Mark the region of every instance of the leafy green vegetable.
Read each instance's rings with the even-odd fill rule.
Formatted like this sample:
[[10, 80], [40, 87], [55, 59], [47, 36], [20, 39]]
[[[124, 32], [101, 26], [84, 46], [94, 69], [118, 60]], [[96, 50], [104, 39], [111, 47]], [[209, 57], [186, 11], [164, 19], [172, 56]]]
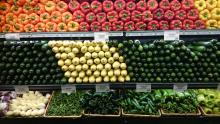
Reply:
[[172, 90], [160, 90], [161, 94], [162, 94], [161, 99], [161, 100], [158, 105], [166, 112], [169, 113], [197, 113], [198, 107], [199, 105], [197, 100], [197, 96], [196, 92], [192, 90], [188, 90], [183, 92], [176, 92]]
[[197, 99], [200, 105], [204, 110], [206, 114], [220, 114], [220, 92], [215, 90], [207, 89], [199, 89], [201, 90], [197, 90], [198, 94]]
[[84, 96], [84, 99], [81, 100], [81, 104], [84, 109], [85, 113], [94, 114], [119, 114], [119, 104], [120, 98], [118, 93], [113, 91], [106, 93], [96, 93], [93, 91], [89, 91], [91, 92], [87, 92]]
[[55, 92], [51, 100], [48, 110], [47, 115], [52, 116], [69, 116], [80, 115], [82, 111], [82, 108], [80, 104], [80, 100], [82, 99], [84, 94], [83, 92], [79, 92], [73, 93], [69, 95], [58, 92]]
[[130, 90], [126, 91], [124, 96], [120, 104], [125, 112], [125, 113], [132, 114], [139, 114], [154, 115], [158, 114], [158, 110], [155, 104], [156, 100], [156, 99], [155, 95], [160, 96], [160, 94], [156, 94], [156, 92], [146, 93], [141, 93]]

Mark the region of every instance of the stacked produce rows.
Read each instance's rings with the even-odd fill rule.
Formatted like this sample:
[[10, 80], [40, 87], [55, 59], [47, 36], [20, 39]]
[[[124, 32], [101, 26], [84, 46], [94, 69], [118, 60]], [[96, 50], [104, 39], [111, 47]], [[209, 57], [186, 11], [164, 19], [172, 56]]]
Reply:
[[0, 76], [0, 84], [10, 84], [14, 85], [16, 84], [20, 85], [25, 84], [57, 84], [66, 83], [67, 80], [64, 77], [64, 75], [61, 69], [58, 65], [57, 60], [51, 49], [48, 46], [48, 42], [46, 41], [30, 41], [10, 42], [6, 41], [4, 42], [0, 42], [0, 54], [1, 58], [0, 63], [0, 71], [1, 69]]
[[1, 57], [0, 66], [1, 71], [0, 84], [49, 84], [81, 83], [122, 82], [162, 82], [166, 83], [167, 82], [216, 82], [220, 81], [219, 75], [220, 65], [219, 61], [220, 51], [220, 45], [217, 40], [189, 42], [181, 41], [167, 41], [159, 40], [151, 41], [129, 40], [119, 41], [115, 40], [108, 42], [96, 42], [87, 40], [83, 41], [77, 41], [67, 40], [65, 41], [41, 41], [1, 42], [0, 47], [1, 47], [0, 52]]
[[219, 16], [220, 8], [220, 1], [218, 0], [198, 0], [196, 1], [195, 2], [195, 6], [198, 11], [199, 9], [199, 15], [200, 19], [206, 22], [206, 28], [209, 29], [216, 29], [220, 27], [220, 14]]
[[127, 73], [127, 66], [124, 62], [124, 58], [121, 56], [119, 54], [116, 47], [109, 47], [107, 43], [105, 42], [90, 42], [89, 40], [84, 42], [80, 41], [50, 41], [48, 44], [52, 49], [55, 54], [56, 58], [59, 59], [58, 64], [62, 69], [65, 73], [65, 77], [69, 78], [68, 81], [70, 83], [75, 83], [73, 82], [80, 83], [91, 83], [112, 82], [117, 82], [115, 81], [123, 82], [131, 80]]
[[140, 40], [126, 40], [122, 42], [110, 42], [109, 44], [114, 46], [118, 46], [119, 52], [123, 56], [128, 67], [127, 66], [128, 73], [131, 78], [131, 82], [216, 82], [220, 81], [219, 74], [219, 70], [220, 66], [219, 59], [220, 52], [219, 51], [220, 45], [217, 40], [203, 41], [194, 42], [192, 41], [188, 42], [182, 41], [168, 41], [158, 40], [141, 42]]
[[[164, 111], [161, 115], [174, 113], [179, 114], [198, 114], [198, 116], [202, 113], [203, 115], [210, 114], [220, 114], [219, 97], [220, 93], [218, 91], [207, 89], [209, 90], [205, 90], [189, 90], [182, 92], [176, 92], [172, 90], [154, 90], [148, 93], [144, 93], [136, 92], [132, 90], [126, 90], [123, 94], [118, 91], [113, 91], [106, 93], [96, 93], [93, 91], [80, 91], [68, 95], [58, 92], [54, 92], [50, 101], [50, 94], [42, 94], [37, 91], [35, 92], [31, 91], [22, 95], [16, 96], [14, 92], [1, 92], [1, 106], [0, 110], [1, 116], [25, 116], [29, 117], [38, 116], [43, 116], [44, 112], [48, 116], [79, 116], [83, 114], [119, 115], [121, 110], [123, 115], [129, 114], [146, 115], [156, 115], [160, 116], [160, 110]], [[45, 111], [48, 101], [49, 103], [46, 111]]]
[[163, 0], [159, 1], [155, 0], [140, 0], [142, 1], [134, 0], [106, 0], [102, 1], [82, 0], [29, 0], [4, 0], [0, 2], [0, 32], [62, 32], [71, 31], [69, 32], [78, 31], [119, 31], [142, 30], [152, 30], [185, 29], [185, 30], [192, 29], [205, 29], [203, 28], [214, 29], [219, 28], [218, 23], [219, 17], [218, 13], [219, 9], [219, 2], [216, 0], [200, 0], [196, 1], [192, 0]]

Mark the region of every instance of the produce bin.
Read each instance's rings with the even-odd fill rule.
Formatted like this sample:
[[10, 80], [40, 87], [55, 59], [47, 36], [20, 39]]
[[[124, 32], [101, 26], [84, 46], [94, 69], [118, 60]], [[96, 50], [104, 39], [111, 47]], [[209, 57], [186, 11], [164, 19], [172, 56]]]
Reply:
[[48, 103], [44, 117], [47, 118], [70, 118], [74, 119], [81, 118], [84, 112], [83, 110], [80, 115], [66, 116], [51, 116], [47, 115], [48, 109], [50, 105], [52, 97], [54, 96], [54, 92], [53, 92], [50, 99], [49, 103]]
[[204, 109], [202, 108], [204, 107], [199, 107], [200, 110], [202, 115], [209, 117], [220, 117], [220, 114], [209, 114], [205, 113]]
[[118, 114], [113, 115], [115, 114], [104, 114], [106, 115], [102, 114], [96, 114], [88, 113], [84, 113], [84, 116], [87, 117], [120, 117], [122, 112], [121, 113], [121, 109], [119, 109]]
[[161, 117], [161, 113], [159, 109], [158, 111], [158, 115], [151, 115], [137, 114], [129, 114], [125, 112], [124, 111], [122, 108], [122, 116], [125, 117], [135, 117], [146, 118], [150, 117], [151, 118], [156, 118]]
[[[48, 91], [45, 92], [39, 92], [43, 94], [43, 95], [47, 95], [45, 94], [50, 93], [50, 97], [47, 104], [43, 115], [39, 116], [19, 116], [21, 115], [17, 116], [14, 115], [10, 116], [6, 116], [8, 115], [1, 117], [0, 118], [44, 118], [45, 115], [47, 111], [47, 109], [51, 100], [53, 92], [52, 93]], [[16, 95], [19, 96], [21, 96], [21, 94]]]
[[198, 107], [197, 112], [198, 113], [168, 113], [166, 112], [162, 109], [160, 109], [162, 117], [163, 116], [200, 116], [201, 114], [201, 112]]

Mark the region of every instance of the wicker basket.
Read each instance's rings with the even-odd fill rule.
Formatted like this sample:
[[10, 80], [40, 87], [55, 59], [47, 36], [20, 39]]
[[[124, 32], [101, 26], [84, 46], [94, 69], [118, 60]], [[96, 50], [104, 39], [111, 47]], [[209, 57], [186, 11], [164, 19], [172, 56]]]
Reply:
[[51, 102], [52, 97], [54, 96], [54, 92], [53, 92], [50, 99], [48, 104], [46, 108], [46, 111], [44, 115], [45, 118], [70, 118], [74, 119], [81, 118], [83, 113], [83, 110], [80, 115], [66, 116], [48, 116], [47, 114], [49, 106]]
[[103, 115], [105, 114], [98, 114], [84, 113], [85, 118], [86, 117], [120, 117], [121, 115], [121, 110], [120, 108], [117, 115], [109, 114]]
[[156, 118], [161, 117], [161, 113], [159, 109], [158, 112], [160, 114], [156, 115], [151, 115], [137, 114], [131, 114], [125, 113], [123, 109], [122, 110], [122, 116], [125, 117], [134, 117], [147, 118]]
[[209, 117], [220, 117], [220, 114], [209, 114], [205, 113], [204, 109], [200, 106], [199, 108], [201, 111], [202, 115]]
[[198, 113], [167, 113], [162, 109], [160, 109], [162, 116], [200, 116], [201, 114], [201, 112], [198, 107], [197, 112]]

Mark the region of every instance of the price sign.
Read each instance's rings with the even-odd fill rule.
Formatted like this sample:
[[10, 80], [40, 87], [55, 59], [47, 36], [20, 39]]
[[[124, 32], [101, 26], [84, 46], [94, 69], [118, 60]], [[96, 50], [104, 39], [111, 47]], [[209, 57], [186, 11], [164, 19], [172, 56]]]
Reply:
[[96, 92], [100, 92], [98, 93], [103, 92], [109, 92], [110, 91], [110, 87], [109, 84], [97, 84], [96, 87]]
[[188, 89], [186, 88], [188, 87], [186, 83], [177, 83], [179, 84], [174, 84], [173, 90], [177, 92], [182, 92]]
[[77, 92], [76, 91], [76, 86], [74, 85], [61, 85], [61, 93], [65, 93], [69, 94]]
[[137, 83], [136, 86], [136, 92], [151, 92], [151, 84], [141, 83]]
[[170, 41], [175, 40], [179, 40], [179, 30], [166, 30], [168, 31], [164, 31], [164, 40], [167, 41], [167, 40]]
[[5, 39], [8, 40], [20, 40], [20, 34], [18, 33], [8, 33], [6, 34], [5, 35]]
[[109, 40], [109, 33], [107, 32], [94, 32], [94, 39], [95, 41], [108, 42]]
[[219, 92], [220, 90], [220, 84], [218, 84], [217, 89]]
[[29, 92], [29, 87], [25, 85], [22, 85], [18, 86], [14, 86], [16, 94], [23, 94], [27, 92]]

